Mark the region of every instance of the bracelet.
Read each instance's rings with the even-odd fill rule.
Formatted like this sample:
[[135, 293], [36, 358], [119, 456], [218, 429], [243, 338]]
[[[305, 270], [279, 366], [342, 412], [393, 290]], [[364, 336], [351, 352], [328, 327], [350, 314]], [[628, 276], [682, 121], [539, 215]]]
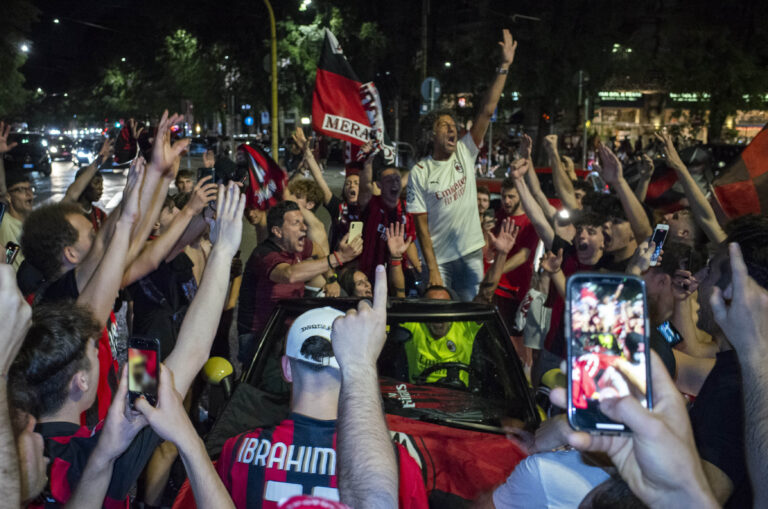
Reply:
[[504, 75], [508, 74], [509, 70], [507, 67], [506, 69], [500, 66], [496, 68], [496, 74], [499, 75]]
[[402, 262], [402, 259], [396, 260], [393, 259], [390, 263], [390, 266], [393, 267], [397, 266], [401, 266]]
[[343, 263], [341, 262], [340, 258], [336, 252], [334, 250], [333, 255], [336, 260], [338, 264], [338, 267], [343, 267]]
[[338, 275], [334, 273], [328, 279], [327, 277], [326, 283], [329, 284], [336, 283], [338, 280]]
[[331, 255], [329, 254], [326, 259], [329, 267], [329, 269], [333, 270], [333, 267], [331, 263]]
[[402, 255], [400, 256], [392, 256], [389, 258], [393, 261], [403, 260], [401, 259], [403, 259]]

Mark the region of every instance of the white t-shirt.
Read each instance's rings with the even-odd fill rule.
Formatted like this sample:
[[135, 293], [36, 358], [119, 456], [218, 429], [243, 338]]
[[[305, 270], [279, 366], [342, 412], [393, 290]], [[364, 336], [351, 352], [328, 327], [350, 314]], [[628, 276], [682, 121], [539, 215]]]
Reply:
[[[0, 224], [0, 246], [3, 250], [3, 257], [5, 254], [5, 247], [7, 242], [11, 241], [17, 244], [20, 244], [22, 226], [23, 222], [15, 218], [7, 211], [4, 215]], [[24, 258], [24, 257], [21, 251], [19, 251], [12, 265], [17, 272], [19, 267]]]
[[428, 212], [428, 224], [434, 251], [438, 264], [446, 263], [460, 258], [483, 247], [484, 241], [477, 205], [474, 163], [479, 151], [469, 132], [457, 144], [456, 151], [446, 161], [435, 161], [431, 155], [418, 162], [411, 170], [407, 192], [407, 212], [416, 214]]
[[609, 479], [609, 475], [601, 468], [585, 464], [578, 450], [539, 453], [528, 457], [519, 463], [504, 484], [497, 487], [493, 494], [493, 501], [496, 509], [538, 508], [561, 509], [578, 507], [587, 494], [598, 485]]

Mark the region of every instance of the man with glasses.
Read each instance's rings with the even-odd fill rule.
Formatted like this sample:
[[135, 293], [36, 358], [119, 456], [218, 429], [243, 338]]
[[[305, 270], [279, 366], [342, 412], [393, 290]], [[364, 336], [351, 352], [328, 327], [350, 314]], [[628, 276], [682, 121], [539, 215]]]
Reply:
[[[5, 249], [9, 241], [19, 246], [22, 230], [22, 224], [32, 210], [35, 196], [35, 190], [28, 175], [15, 172], [6, 176], [6, 187], [9, 195], [8, 206], [0, 224], [0, 246]], [[17, 271], [24, 257], [19, 249], [12, 264], [13, 268]]]

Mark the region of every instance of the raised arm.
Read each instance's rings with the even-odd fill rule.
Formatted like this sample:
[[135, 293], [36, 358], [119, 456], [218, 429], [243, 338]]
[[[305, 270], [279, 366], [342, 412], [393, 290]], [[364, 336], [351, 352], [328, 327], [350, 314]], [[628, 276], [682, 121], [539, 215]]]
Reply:
[[[355, 259], [362, 251], [362, 240], [359, 236], [348, 242], [348, 234], [341, 239], [338, 250], [320, 259], [309, 259], [293, 265], [283, 263], [276, 266], [269, 275], [271, 281], [280, 284], [289, 284], [308, 281], [316, 276], [326, 273], [329, 269], [336, 269], [339, 265], [338, 261], [345, 265]], [[335, 259], [337, 255], [339, 260]]]
[[[31, 309], [22, 296], [16, 284], [16, 275], [12, 267], [3, 263], [0, 267], [0, 322], [3, 326], [0, 330], [0, 495], [6, 506], [16, 508], [21, 506], [21, 487], [16, 444], [11, 424], [8, 401], [7, 375], [24, 339], [30, 325]], [[4, 131], [0, 123], [0, 134]]]
[[123, 205], [108, 246], [92, 276], [83, 287], [77, 300], [78, 304], [89, 306], [99, 323], [105, 323], [109, 316], [121, 285], [130, 238], [130, 234], [138, 215], [139, 205], [139, 185], [142, 179], [142, 168], [134, 165], [128, 177], [124, 193]]
[[395, 298], [406, 298], [405, 287], [405, 279], [402, 265], [403, 259], [403, 255], [412, 244], [413, 239], [409, 237], [405, 238], [405, 225], [399, 222], [392, 222], [385, 232], [390, 256], [390, 267], [389, 272], [390, 282]]
[[490, 243], [496, 252], [496, 256], [493, 263], [485, 275], [484, 279], [480, 284], [479, 292], [474, 299], [474, 302], [492, 304], [494, 294], [504, 270], [504, 265], [508, 254], [514, 247], [520, 228], [507, 218], [503, 221], [498, 235], [494, 236], [491, 232], [487, 233], [490, 237]]
[[544, 147], [548, 155], [553, 177], [553, 183], [557, 194], [566, 209], [571, 210], [576, 210], [580, 208], [577, 200], [575, 196], [573, 183], [564, 168], [557, 149], [558, 137], [554, 134], [545, 136], [544, 143]]
[[555, 215], [557, 211], [549, 202], [547, 197], [543, 192], [541, 188], [539, 179], [536, 173], [531, 154], [532, 144], [531, 138], [527, 134], [523, 134], [522, 141], [519, 150], [520, 157], [527, 159], [529, 162], [529, 168], [525, 175], [526, 182], [531, 192], [550, 223], [554, 220]]
[[623, 176], [623, 171], [621, 163], [614, 153], [602, 144], [598, 149], [602, 164], [602, 174], [606, 183], [610, 185], [617, 194], [620, 200], [636, 239], [640, 241], [651, 236], [653, 232], [651, 225], [642, 205]]
[[653, 175], [654, 167], [653, 160], [647, 154], [643, 154], [641, 163], [640, 164], [640, 179], [637, 184], [635, 190], [635, 195], [640, 202], [644, 202], [647, 195], [648, 188]]
[[299, 147], [303, 154], [304, 160], [314, 179], [320, 187], [323, 193], [324, 199], [324, 204], [328, 204], [333, 196], [332, 192], [323, 176], [322, 170], [316, 160], [313, 154], [310, 146], [301, 127], [297, 127], [292, 136], [294, 143]]
[[486, 93], [470, 130], [471, 135], [475, 143], [478, 148], [482, 143], [488, 127], [504, 88], [509, 68], [513, 62], [517, 46], [517, 42], [513, 40], [509, 30], [503, 29], [503, 40], [498, 43], [502, 49], [501, 61], [495, 77]]
[[352, 310], [334, 322], [332, 336], [332, 344], [341, 374], [341, 388], [339, 398], [338, 440], [339, 489], [341, 502], [356, 508], [388, 509], [398, 507], [398, 465], [384, 416], [377, 372], [377, 360], [386, 340], [386, 315], [387, 293], [386, 273], [383, 266], [377, 266], [375, 278], [373, 308], [365, 301], [361, 301], [356, 311]]
[[542, 269], [548, 276], [550, 280], [554, 285], [556, 290], [561, 297], [565, 299], [566, 291], [566, 278], [561, 269], [563, 258], [563, 249], [561, 248], [556, 255], [551, 251], [547, 251], [543, 256], [540, 264]]
[[214, 244], [207, 262], [198, 291], [190, 305], [180, 329], [176, 346], [166, 360], [166, 366], [175, 373], [175, 389], [184, 395], [209, 356], [212, 343], [219, 325], [220, 313], [223, 308], [229, 285], [229, 276], [232, 260], [240, 246], [242, 231], [242, 216], [245, 205], [245, 195], [241, 195], [236, 185], [231, 183], [226, 188], [220, 185], [218, 193], [216, 223], [211, 235]]
[[173, 442], [178, 449], [188, 475], [197, 507], [201, 509], [234, 509], [234, 505], [226, 489], [209, 458], [204, 445], [187, 415], [183, 406], [183, 398], [177, 390], [178, 382], [174, 383], [174, 375], [170, 368], [165, 365], [161, 365], [157, 407], [153, 407], [143, 397], [136, 400], [136, 408], [144, 414], [153, 430], [163, 439]]
[[358, 199], [360, 210], [364, 210], [374, 193], [373, 186], [373, 179], [372, 170], [375, 154], [372, 149], [372, 145], [370, 142], [363, 145], [359, 150], [367, 154], [360, 175]]
[[104, 163], [111, 153], [113, 142], [107, 137], [103, 143], [99, 152], [95, 158], [81, 174], [68, 188], [62, 201], [69, 201], [73, 202], [78, 200], [98, 171], [100, 166]]
[[534, 197], [527, 186], [524, 176], [529, 169], [529, 161], [522, 159], [518, 159], [513, 165], [511, 173], [515, 181], [515, 185], [518, 191], [523, 209], [533, 225], [535, 230], [547, 249], [551, 249], [555, 235], [554, 229]]
[[669, 134], [655, 134], [658, 139], [664, 143], [668, 164], [675, 171], [688, 199], [693, 217], [706, 234], [709, 240], [715, 244], [723, 243], [727, 236], [717, 219], [714, 211], [699, 187], [693, 179], [690, 173], [678, 154]]
[[166, 231], [156, 239], [147, 243], [139, 256], [129, 265], [123, 276], [122, 287], [127, 286], [140, 279], [152, 272], [166, 259], [171, 259], [185, 246], [179, 246], [181, 238], [194, 218], [200, 214], [209, 203], [215, 199], [218, 191], [216, 184], [210, 183], [211, 176], [207, 176], [197, 183], [189, 201], [185, 206], [174, 218]]

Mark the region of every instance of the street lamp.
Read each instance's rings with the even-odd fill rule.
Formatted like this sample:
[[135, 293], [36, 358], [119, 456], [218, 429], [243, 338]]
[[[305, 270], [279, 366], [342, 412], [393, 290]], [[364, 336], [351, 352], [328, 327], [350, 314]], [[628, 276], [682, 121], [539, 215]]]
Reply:
[[452, 64], [451, 63], [450, 61], [446, 61], [444, 64], [444, 65], [446, 68], [450, 68]]
[[31, 50], [30, 49], [28, 45], [29, 44], [23, 43], [20, 45], [20, 49], [23, 53], [27, 53]]
[[57, 18], [54, 18], [53, 21], [54, 24], [59, 24], [60, 22], [61, 21]]
[[[272, 90], [272, 113], [271, 118], [272, 156], [276, 162], [279, 156], [278, 145], [278, 93], [277, 70], [277, 55], [276, 32], [276, 28], [274, 12], [271, 5], [270, 0], [263, 0], [268, 10], [270, 21], [271, 56]], [[308, 0], [302, 0], [308, 5]]]

